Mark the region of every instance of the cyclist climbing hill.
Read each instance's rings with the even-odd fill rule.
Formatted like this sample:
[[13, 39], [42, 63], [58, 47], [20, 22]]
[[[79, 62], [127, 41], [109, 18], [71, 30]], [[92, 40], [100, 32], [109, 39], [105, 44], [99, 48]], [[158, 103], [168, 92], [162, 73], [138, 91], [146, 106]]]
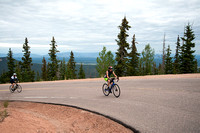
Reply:
[[18, 81], [17, 76], [16, 72], [15, 74], [14, 72], [12, 77], [11, 75], [10, 83], [12, 84], [12, 90], [14, 88], [14, 84]]
[[112, 82], [110, 76], [111, 78], [112, 73], [117, 79], [117, 76], [113, 70], [113, 67], [111, 66], [110, 65], [107, 71], [106, 70], [106, 75], [104, 77], [105, 81], [109, 82], [108, 83], [108, 89], [111, 91], [109, 87], [110, 83]]

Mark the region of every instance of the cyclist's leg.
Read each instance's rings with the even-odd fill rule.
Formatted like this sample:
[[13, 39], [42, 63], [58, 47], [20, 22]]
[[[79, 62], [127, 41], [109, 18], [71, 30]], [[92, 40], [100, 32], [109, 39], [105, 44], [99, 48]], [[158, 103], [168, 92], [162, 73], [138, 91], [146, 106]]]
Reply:
[[12, 90], [14, 87], [14, 82], [12, 78], [10, 82], [12, 86]]
[[110, 79], [107, 80], [108, 84], [108, 88], [110, 85]]

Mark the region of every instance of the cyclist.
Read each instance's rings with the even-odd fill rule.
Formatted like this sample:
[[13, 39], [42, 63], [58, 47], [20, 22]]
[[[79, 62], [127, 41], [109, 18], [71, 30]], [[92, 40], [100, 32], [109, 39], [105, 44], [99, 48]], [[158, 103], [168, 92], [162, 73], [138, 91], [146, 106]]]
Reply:
[[14, 85], [16, 82], [17, 80], [18, 82], [17, 75], [16, 73], [13, 73], [13, 77], [12, 75], [11, 78], [10, 82], [12, 85], [12, 89], [14, 89]]
[[108, 89], [110, 92], [111, 94], [111, 88], [109, 88], [109, 86], [112, 81], [110, 80], [113, 80], [109, 77], [113, 74], [116, 78], [118, 78], [114, 71], [113, 72], [113, 67], [111, 66], [110, 65], [107, 71], [106, 70], [106, 75], [104, 77], [105, 81], [109, 82], [108, 83]]

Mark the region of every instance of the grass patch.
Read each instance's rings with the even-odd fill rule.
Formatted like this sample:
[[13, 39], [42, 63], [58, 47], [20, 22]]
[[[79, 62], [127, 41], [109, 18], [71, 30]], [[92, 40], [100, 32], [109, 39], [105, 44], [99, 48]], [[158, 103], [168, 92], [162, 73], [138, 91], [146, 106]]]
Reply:
[[3, 104], [4, 110], [2, 111], [0, 111], [0, 122], [4, 122], [3, 121], [7, 116], [8, 118], [8, 113], [6, 109], [8, 107], [9, 103], [8, 101], [4, 101]]
[[8, 101], [4, 101], [3, 105], [5, 109], [6, 108], [7, 108], [9, 104], [9, 102]]

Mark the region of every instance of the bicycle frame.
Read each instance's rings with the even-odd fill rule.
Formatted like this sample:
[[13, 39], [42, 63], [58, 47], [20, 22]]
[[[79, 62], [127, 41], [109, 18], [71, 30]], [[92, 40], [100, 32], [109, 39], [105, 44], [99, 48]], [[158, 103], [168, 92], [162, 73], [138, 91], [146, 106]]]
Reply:
[[111, 83], [111, 90], [115, 84], [114, 79]]

